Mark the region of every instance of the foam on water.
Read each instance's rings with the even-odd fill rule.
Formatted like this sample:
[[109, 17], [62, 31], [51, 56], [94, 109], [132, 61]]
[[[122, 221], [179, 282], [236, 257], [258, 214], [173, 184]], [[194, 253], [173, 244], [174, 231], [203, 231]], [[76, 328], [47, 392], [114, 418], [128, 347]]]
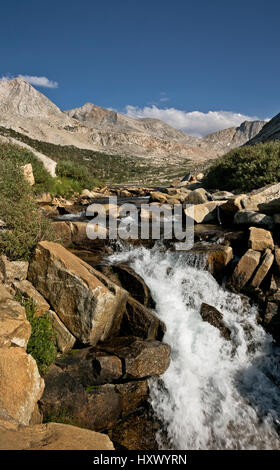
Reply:
[[[171, 253], [155, 248], [150, 250], [140, 247], [118, 253], [110, 256], [110, 263], [127, 261], [146, 282], [156, 303], [156, 310], [159, 317], [166, 323], [167, 331], [164, 340], [172, 347], [172, 357], [170, 367], [161, 378], [150, 380], [151, 402], [155, 413], [164, 424], [165, 432], [157, 437], [162, 448], [183, 449], [280, 449], [280, 440], [277, 431], [280, 414], [280, 390], [279, 349], [274, 346], [271, 339], [256, 322], [256, 309], [250, 306], [246, 300], [220, 287], [212, 276], [204, 268], [204, 260], [189, 253]], [[231, 341], [224, 340], [218, 329], [203, 321], [200, 315], [200, 308], [203, 301], [223, 312], [224, 321], [231, 330]]]

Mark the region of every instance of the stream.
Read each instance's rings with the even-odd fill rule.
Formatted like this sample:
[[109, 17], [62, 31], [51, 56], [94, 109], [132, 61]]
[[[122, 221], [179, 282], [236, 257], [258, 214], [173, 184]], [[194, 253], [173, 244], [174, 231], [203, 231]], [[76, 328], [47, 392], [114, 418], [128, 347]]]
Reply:
[[[210, 273], [205, 270], [203, 256], [186, 252], [169, 252], [158, 246], [151, 249], [130, 246], [110, 255], [108, 260], [110, 264], [126, 262], [143, 278], [150, 289], [156, 305], [156, 313], [165, 322], [167, 329], [164, 339], [172, 348], [172, 355], [170, 367], [162, 377], [150, 381], [150, 400], [155, 413], [163, 424], [164, 431], [156, 435], [160, 448], [185, 450], [194, 449], [280, 449], [280, 438], [279, 434], [280, 422], [280, 349], [274, 345], [271, 338], [256, 321], [257, 309], [249, 305], [247, 299], [232, 293], [219, 286]], [[203, 301], [222, 311], [225, 323], [231, 331], [231, 341], [224, 339], [217, 328], [202, 320], [199, 310]]]

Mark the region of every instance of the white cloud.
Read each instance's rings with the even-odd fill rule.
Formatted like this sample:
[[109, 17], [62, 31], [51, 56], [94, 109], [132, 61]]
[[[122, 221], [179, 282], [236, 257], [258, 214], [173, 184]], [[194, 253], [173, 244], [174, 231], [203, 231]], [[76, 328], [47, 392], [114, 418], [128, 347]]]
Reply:
[[135, 118], [153, 118], [162, 120], [171, 126], [177, 129], [180, 129], [193, 136], [202, 137], [213, 132], [231, 127], [239, 126], [242, 122], [246, 120], [250, 121], [254, 120], [258, 120], [258, 117], [245, 115], [228, 111], [210, 111], [206, 113], [198, 111], [187, 112], [173, 108], [167, 108], [163, 109], [153, 105], [142, 108], [135, 106], [128, 105], [125, 109], [128, 116]]
[[17, 77], [23, 78], [24, 80], [32, 85], [39, 86], [37, 87], [52, 88], [58, 88], [58, 82], [50, 80], [46, 77], [42, 76], [20, 75], [22, 74], [16, 76], [2, 76], [0, 79], [1, 81], [5, 81], [10, 80]]

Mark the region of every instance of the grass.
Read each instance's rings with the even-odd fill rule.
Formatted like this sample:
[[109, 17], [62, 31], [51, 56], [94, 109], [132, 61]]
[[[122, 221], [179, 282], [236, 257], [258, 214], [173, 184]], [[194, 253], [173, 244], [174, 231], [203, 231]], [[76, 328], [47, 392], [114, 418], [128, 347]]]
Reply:
[[[93, 181], [95, 186], [103, 182], [107, 184], [133, 183], [152, 184], [166, 184], [174, 179], [183, 177], [188, 171], [190, 163], [188, 158], [178, 163], [168, 163], [168, 158], [164, 164], [158, 165], [151, 159], [141, 157], [117, 155], [111, 155], [86, 149], [82, 149], [72, 146], [64, 146], [36, 140], [10, 129], [0, 127], [0, 135], [14, 138], [29, 145], [36, 150], [58, 162], [58, 174], [62, 177], [69, 177], [81, 182], [80, 171], [86, 175], [86, 179], [83, 179], [82, 185], [86, 185], [81, 189], [92, 189], [87, 186], [88, 181]], [[54, 191], [63, 191], [65, 182], [63, 180], [62, 183], [57, 185]], [[67, 171], [72, 165], [71, 174]]]
[[25, 308], [27, 319], [31, 325], [31, 335], [27, 347], [27, 353], [31, 355], [36, 361], [40, 374], [42, 375], [46, 374], [50, 365], [55, 361], [57, 353], [56, 344], [56, 338], [52, 327], [52, 323], [47, 313], [39, 317], [35, 316], [37, 307], [36, 306], [36, 302], [31, 298], [27, 299], [20, 294], [16, 294], [16, 300], [20, 302]]
[[244, 146], [233, 150], [224, 156], [218, 159], [209, 169], [204, 180], [205, 186], [212, 189], [228, 190], [248, 191], [262, 187], [268, 184], [280, 182], [280, 141], [261, 143], [252, 146]]

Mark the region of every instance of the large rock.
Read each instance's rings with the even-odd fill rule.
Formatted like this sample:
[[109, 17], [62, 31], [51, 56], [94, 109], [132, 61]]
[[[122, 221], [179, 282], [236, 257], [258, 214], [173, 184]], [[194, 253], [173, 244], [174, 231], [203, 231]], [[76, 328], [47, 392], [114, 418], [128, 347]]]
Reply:
[[129, 292], [132, 297], [141, 303], [145, 306], [150, 307], [155, 305], [152, 299], [150, 291], [148, 287], [142, 277], [135, 272], [130, 266], [123, 264], [118, 265], [113, 265], [111, 268], [115, 274], [117, 274], [119, 280], [123, 288]]
[[22, 166], [21, 167], [22, 172], [25, 179], [28, 183], [28, 184], [32, 186], [36, 183], [35, 182], [33, 171], [32, 164], [29, 163]]
[[167, 198], [166, 194], [162, 193], [158, 191], [154, 191], [156, 192], [152, 192], [150, 196], [150, 201], [153, 202], [166, 203], [167, 199]]
[[[243, 196], [242, 202], [243, 208], [266, 213], [263, 209], [267, 203], [269, 208], [269, 203], [280, 196], [280, 183], [276, 184], [272, 184], [259, 189], [253, 191], [244, 197]], [[268, 214], [272, 212], [267, 212]]]
[[73, 335], [85, 344], [95, 344], [99, 341], [103, 341], [119, 330], [127, 299], [127, 293], [100, 273], [58, 244], [50, 242], [42, 242], [37, 245], [34, 257], [29, 268], [28, 278], [36, 288], [48, 301], [61, 320]]
[[274, 260], [274, 256], [270, 249], [267, 248], [264, 253], [259, 266], [251, 282], [251, 286], [255, 288], [259, 287], [271, 268]]
[[52, 227], [55, 235], [55, 241], [62, 243], [65, 247], [71, 246], [72, 242], [72, 232], [71, 228], [72, 226], [71, 222], [67, 221], [56, 221], [52, 223]]
[[229, 197], [225, 203], [221, 208], [221, 211], [225, 217], [232, 218], [235, 214], [235, 213], [243, 209], [242, 202], [243, 197], [244, 199], [244, 195], [237, 195], [239, 196], [235, 196]]
[[155, 313], [131, 297], [129, 297], [127, 303], [125, 312], [121, 323], [119, 335], [124, 336], [135, 336], [139, 337], [143, 339], [155, 339], [161, 341], [166, 331], [166, 327], [164, 323], [157, 317]]
[[223, 279], [226, 273], [226, 269], [229, 264], [233, 258], [233, 251], [231, 247], [232, 246], [210, 243], [212, 244], [199, 244], [197, 243], [191, 251], [200, 255], [204, 259], [206, 260], [206, 265], [207, 269], [219, 283]]
[[31, 327], [26, 318], [25, 309], [17, 302], [13, 298], [4, 285], [0, 283], [0, 347], [18, 346], [26, 349], [31, 332]]
[[24, 425], [28, 425], [30, 421], [36, 404], [43, 392], [44, 388], [44, 380], [40, 377], [35, 360], [31, 356], [26, 353], [24, 349], [16, 347], [10, 348], [2, 348], [0, 351], [0, 418]]
[[218, 222], [218, 208], [226, 202], [224, 201], [209, 201], [211, 202], [206, 202], [202, 204], [197, 204], [193, 206], [187, 207], [184, 211], [187, 217], [189, 217], [194, 220], [195, 223], [213, 223]]
[[44, 298], [34, 287], [28, 280], [24, 280], [22, 281], [15, 281], [13, 284], [14, 289], [15, 287], [16, 292], [21, 294], [24, 297], [28, 299], [33, 299], [36, 304], [36, 316], [41, 316], [45, 313], [50, 309], [50, 306]]
[[194, 205], [198, 204], [202, 204], [208, 202], [209, 199], [206, 190], [202, 188], [198, 188], [190, 192], [185, 199], [185, 203], [188, 204], [194, 204]]
[[253, 227], [252, 227], [248, 230], [250, 230], [249, 240], [248, 244], [249, 248], [252, 248], [253, 250], [262, 251], [267, 248], [271, 249], [272, 251], [274, 248], [274, 242], [272, 237], [271, 232], [264, 229]]
[[37, 425], [16, 429], [7, 428], [5, 425], [0, 426], [0, 450], [86, 450], [90, 451], [97, 450], [114, 450], [114, 446], [107, 435], [69, 425], [57, 423], [48, 423], [46, 424]]
[[7, 257], [5, 255], [1, 255], [3, 256], [0, 256], [0, 277], [5, 284], [10, 284], [15, 281], [18, 280], [18, 281], [25, 280], [27, 277], [28, 266], [28, 262], [22, 261], [9, 261]]
[[52, 323], [52, 327], [55, 333], [56, 344], [57, 348], [60, 353], [64, 354], [70, 351], [73, 347], [76, 341], [76, 339], [61, 321], [54, 311], [49, 310], [48, 312], [48, 316], [50, 319]]
[[40, 402], [40, 407], [46, 420], [47, 419], [58, 420], [66, 422], [70, 422], [78, 426], [84, 426], [90, 429], [97, 430], [101, 430], [112, 427], [122, 417], [138, 408], [148, 398], [148, 388], [146, 380], [138, 380], [134, 382], [130, 382], [115, 384], [93, 385], [85, 388], [74, 375], [74, 370], [69, 369], [69, 373], [65, 370], [61, 369], [56, 366], [52, 366], [45, 378], [46, 385], [43, 397]]
[[238, 225], [251, 226], [262, 227], [271, 230], [274, 228], [274, 222], [273, 218], [265, 214], [264, 214], [250, 210], [245, 209], [237, 212], [234, 217], [234, 223]]
[[122, 359], [124, 370], [124, 379], [136, 379], [154, 376], [158, 376], [164, 373], [168, 367], [170, 362], [170, 348], [167, 344], [153, 340], [146, 340], [144, 341], [136, 337], [116, 337], [111, 342], [101, 345], [100, 348], [105, 351], [115, 355]]
[[75, 379], [85, 387], [100, 385], [102, 385], [119, 381], [123, 375], [123, 365], [121, 359], [115, 355], [102, 351], [93, 347], [89, 347], [74, 351], [72, 353], [57, 359], [56, 364], [65, 372]]
[[241, 291], [242, 289], [250, 279], [254, 273], [256, 269], [259, 264], [261, 255], [260, 252], [250, 249], [242, 256], [235, 268], [231, 278], [230, 285], [237, 291]]
[[203, 320], [209, 323], [213, 326], [220, 330], [221, 335], [227, 340], [230, 340], [230, 336], [231, 334], [230, 330], [225, 324], [223, 318], [223, 314], [213, 306], [209, 305], [205, 303], [202, 303], [200, 313]]
[[271, 319], [266, 326], [267, 331], [269, 332], [277, 343], [280, 344], [280, 314], [278, 311]]

